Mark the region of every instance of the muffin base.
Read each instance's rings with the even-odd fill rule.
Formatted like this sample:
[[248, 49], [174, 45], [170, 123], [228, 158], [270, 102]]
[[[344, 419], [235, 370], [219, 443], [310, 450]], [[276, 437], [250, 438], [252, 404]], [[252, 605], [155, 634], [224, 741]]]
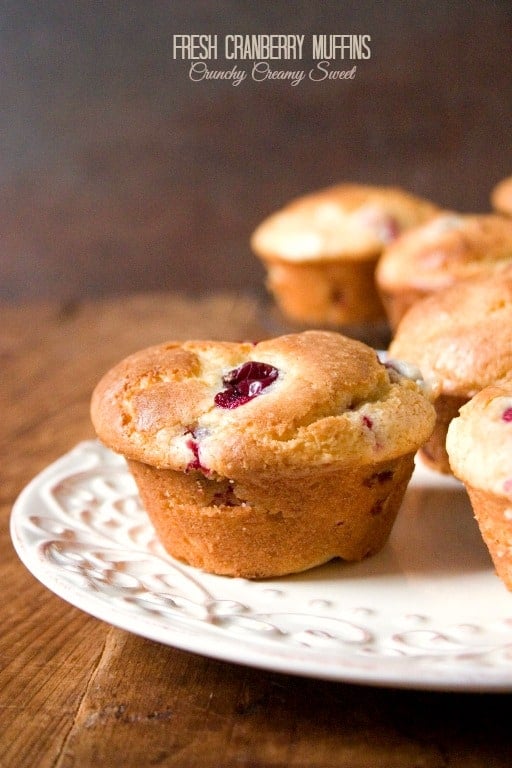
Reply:
[[295, 321], [335, 326], [356, 323], [370, 322], [386, 319], [385, 311], [375, 285], [374, 276], [377, 258], [361, 260], [350, 260], [316, 263], [293, 263], [281, 260], [267, 261], [267, 287], [272, 294], [284, 315]]
[[512, 591], [512, 500], [466, 484], [466, 487], [483, 540], [489, 552], [497, 574], [509, 591]]
[[136, 482], [143, 504], [163, 546], [172, 556], [191, 565], [216, 574], [249, 578], [263, 578], [303, 571], [338, 557], [350, 561], [360, 560], [379, 551], [388, 539], [414, 467], [414, 453], [393, 460], [351, 469], [311, 471], [298, 476], [269, 475], [243, 478], [235, 481], [210, 479], [195, 470], [187, 473], [155, 468], [135, 461], [127, 461]]
[[434, 403], [436, 414], [436, 423], [432, 434], [430, 438], [419, 450], [419, 455], [421, 459], [426, 465], [435, 470], [444, 474], [453, 474], [451, 469], [448, 455], [446, 449], [446, 440], [448, 428], [452, 419], [458, 416], [459, 410], [468, 400], [468, 397], [459, 397], [447, 395], [441, 395]]

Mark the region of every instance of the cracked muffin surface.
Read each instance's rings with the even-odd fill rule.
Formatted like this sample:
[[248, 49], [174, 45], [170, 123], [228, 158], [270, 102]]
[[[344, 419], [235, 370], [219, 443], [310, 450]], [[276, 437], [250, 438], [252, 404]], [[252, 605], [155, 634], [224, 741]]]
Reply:
[[445, 445], [448, 426], [462, 405], [482, 389], [507, 377], [512, 368], [511, 330], [512, 326], [512, 265], [484, 279], [472, 278], [440, 291], [419, 301], [407, 311], [400, 323], [389, 349], [390, 354], [417, 366], [435, 391], [434, 404], [437, 414], [436, 426], [430, 439], [420, 448], [420, 454], [429, 466], [444, 473], [452, 473]]
[[264, 341], [256, 344], [201, 341], [162, 344], [133, 354], [108, 373], [98, 385], [92, 398], [92, 417], [100, 439], [129, 458], [180, 471], [194, 468], [224, 476], [279, 467], [283, 470], [331, 464], [350, 465], [386, 459], [410, 450], [429, 435], [431, 406], [416, 383], [382, 364], [372, 348], [332, 332], [311, 331]]
[[254, 232], [251, 240], [254, 251], [264, 259], [277, 257], [294, 262], [337, 259], [341, 257], [356, 259], [370, 258], [378, 254], [403, 231], [430, 218], [439, 209], [431, 203], [396, 187], [383, 187], [345, 183], [315, 191], [293, 200], [264, 220]]
[[512, 264], [512, 219], [496, 214], [463, 214], [446, 211], [438, 214], [429, 221], [411, 229], [385, 248], [376, 269], [376, 282], [391, 326], [395, 330], [409, 308], [422, 299], [439, 291], [474, 277], [484, 278]]

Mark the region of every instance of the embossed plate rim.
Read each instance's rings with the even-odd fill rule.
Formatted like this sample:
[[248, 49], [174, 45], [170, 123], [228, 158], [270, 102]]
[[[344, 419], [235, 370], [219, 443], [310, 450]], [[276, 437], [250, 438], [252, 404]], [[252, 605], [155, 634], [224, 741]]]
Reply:
[[[133, 492], [133, 482], [122, 460], [93, 440], [81, 443], [34, 478], [18, 497], [11, 515], [11, 536], [16, 552], [26, 567], [45, 587], [74, 606], [107, 623], [158, 642], [217, 659], [275, 671], [328, 680], [393, 687], [437, 690], [505, 692], [512, 690], [512, 598], [494, 574], [487, 555], [475, 532], [463, 490], [456, 480], [441, 477], [418, 465], [399, 519], [409, 517], [381, 554], [362, 564], [333, 563], [296, 576], [256, 582], [212, 576], [174, 561], [161, 548]], [[434, 527], [446, 522], [454, 541], [439, 554], [435, 547], [415, 560], [419, 537], [430, 536], [430, 545], [440, 538]], [[426, 516], [436, 510], [420, 508], [425, 499], [437, 498], [436, 494], [457, 508], [437, 510], [436, 524]], [[452, 556], [460, 564], [468, 541], [473, 554], [464, 573], [450, 568]], [[459, 611], [460, 595], [472, 594], [471, 609]], [[405, 541], [404, 527], [409, 524], [413, 541]], [[466, 541], [459, 546], [459, 522]]]

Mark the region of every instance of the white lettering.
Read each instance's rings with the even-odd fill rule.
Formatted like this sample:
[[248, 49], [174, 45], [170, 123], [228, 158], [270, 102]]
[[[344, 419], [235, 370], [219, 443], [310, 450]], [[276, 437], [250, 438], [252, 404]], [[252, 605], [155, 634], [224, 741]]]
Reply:
[[328, 79], [329, 80], [350, 80], [355, 79], [357, 67], [355, 64], [351, 70], [330, 70], [330, 61], [324, 60], [317, 63], [316, 68], [311, 69], [309, 72], [309, 79], [313, 81], [318, 82]]
[[299, 70], [295, 71], [287, 70], [272, 70], [268, 62], [262, 61], [260, 62], [255, 62], [252, 69], [252, 79], [257, 82], [261, 82], [267, 80], [284, 80], [289, 81], [292, 86], [297, 86], [305, 79], [305, 70]]
[[324, 60], [345, 59], [357, 60], [362, 59], [369, 59], [371, 56], [371, 51], [369, 45], [371, 39], [370, 35], [360, 35], [322, 34], [322, 35], [312, 35], [312, 55], [315, 60], [320, 59]]
[[235, 64], [231, 69], [223, 70], [210, 70], [205, 62], [196, 61], [191, 64], [189, 71], [189, 78], [194, 82], [199, 82], [203, 80], [223, 80], [232, 81], [232, 85], [236, 87], [247, 78], [247, 73], [243, 70], [237, 68]]
[[286, 35], [282, 34], [268, 35], [251, 35], [233, 34], [224, 36], [224, 54], [226, 59], [231, 60], [235, 59], [244, 60], [280, 60], [301, 59], [305, 35]]
[[216, 59], [218, 54], [218, 35], [196, 34], [192, 35], [173, 35], [173, 59], [202, 60]]

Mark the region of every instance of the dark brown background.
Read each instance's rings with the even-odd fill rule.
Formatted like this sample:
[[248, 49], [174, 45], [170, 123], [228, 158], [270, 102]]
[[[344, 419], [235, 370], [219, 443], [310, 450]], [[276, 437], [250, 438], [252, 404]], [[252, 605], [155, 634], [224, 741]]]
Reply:
[[[144, 640], [96, 620], [45, 590], [20, 563], [9, 540], [8, 517], [14, 499], [31, 478], [80, 440], [93, 435], [87, 408], [94, 383], [115, 360], [132, 350], [169, 338], [202, 337], [211, 330], [214, 338], [254, 338], [256, 301], [214, 297], [190, 300], [174, 292], [262, 291], [262, 271], [248, 249], [249, 234], [260, 218], [293, 195], [342, 179], [399, 184], [461, 211], [486, 208], [492, 183], [512, 171], [511, 2], [484, 0], [295, 2], [138, 0], [3, 0], [0, 11], [0, 297], [17, 303], [35, 297], [54, 297], [45, 305], [0, 306], [2, 376], [1, 411], [0, 553], [3, 606], [0, 640], [0, 764], [26, 768], [158, 765], [248, 767], [508, 768], [511, 764], [510, 714], [504, 696], [385, 690], [309, 680], [222, 663]], [[172, 33], [371, 33], [373, 58], [361, 64], [355, 82], [300, 85], [243, 83], [237, 90], [228, 83], [190, 84], [186, 66], [171, 59]], [[164, 287], [173, 293], [76, 302], [67, 300]]]
[[[467, 211], [487, 209], [489, 190], [500, 177], [512, 173], [512, 4], [507, 0], [468, 0], [360, 2], [244, 2], [233, 0], [86, 2], [3, 2], [1, 38], [0, 298], [11, 300], [51, 296], [67, 299], [163, 287], [197, 293], [220, 289], [261, 292], [263, 271], [250, 252], [247, 238], [260, 219], [292, 196], [340, 180], [400, 185], [449, 207]], [[358, 33], [372, 36], [372, 60], [359, 63], [355, 81], [290, 84], [243, 82], [237, 89], [228, 82], [190, 83], [187, 63], [172, 60], [173, 33]]]

